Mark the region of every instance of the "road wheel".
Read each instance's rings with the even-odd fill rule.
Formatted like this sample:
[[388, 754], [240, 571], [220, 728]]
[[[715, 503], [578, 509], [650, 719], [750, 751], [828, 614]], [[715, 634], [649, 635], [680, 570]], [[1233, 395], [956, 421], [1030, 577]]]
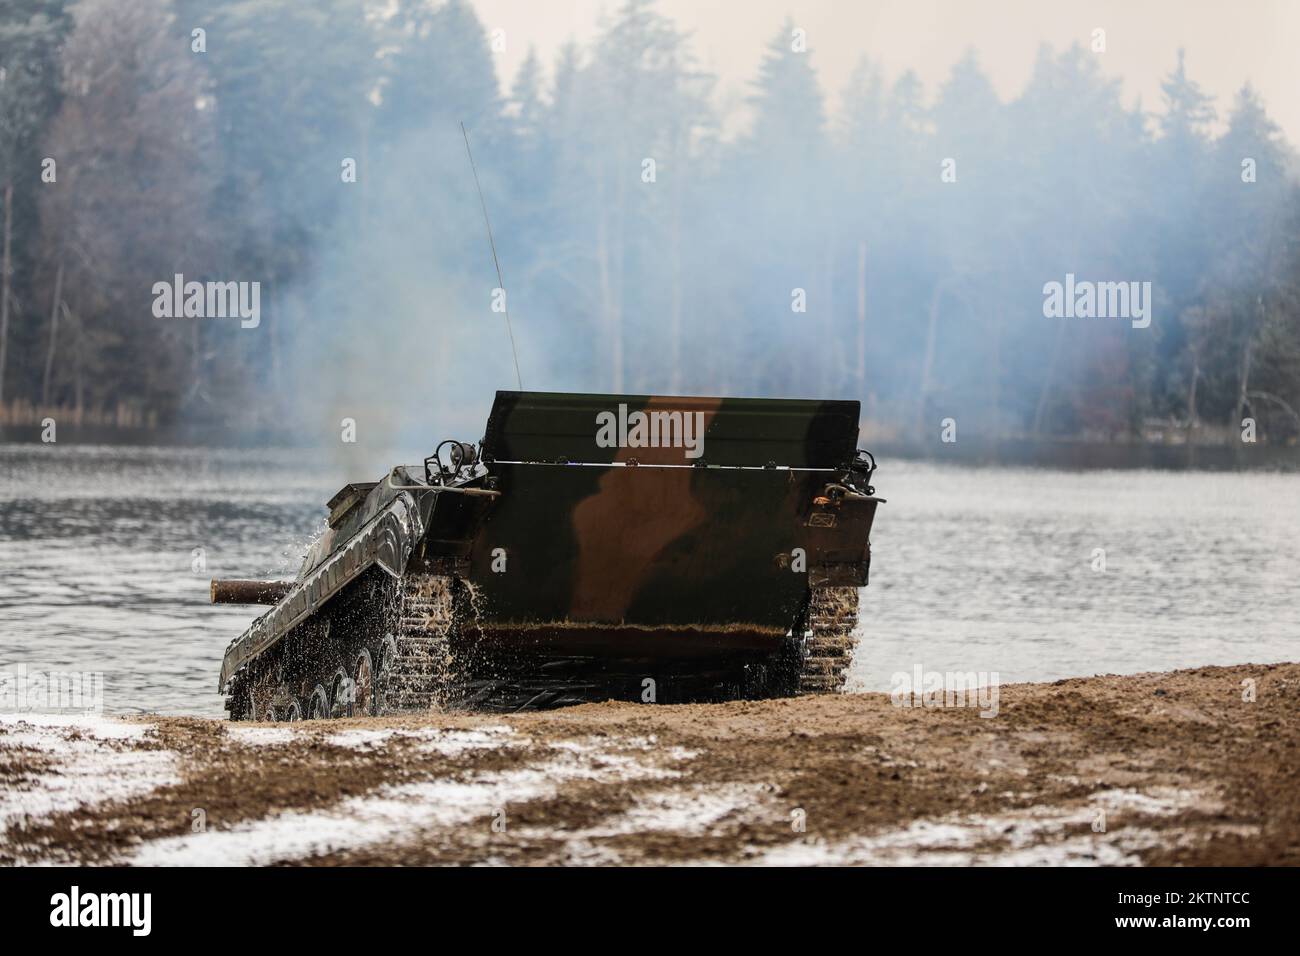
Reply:
[[396, 693], [394, 676], [399, 658], [396, 637], [390, 633], [385, 635], [380, 653], [379, 665], [374, 677], [375, 685], [375, 712], [379, 715], [386, 715], [394, 712]]
[[286, 704], [281, 705], [272, 709], [271, 713], [272, 719], [278, 722], [292, 722], [302, 720], [302, 708], [297, 700], [293, 699]]
[[375, 711], [375, 675], [369, 650], [362, 648], [354, 665], [353, 672], [354, 701], [352, 712], [353, 716], [372, 716]]
[[331, 702], [330, 715], [333, 719], [354, 716], [354, 685], [352, 679], [341, 667], [332, 680], [329, 697]]
[[313, 691], [308, 703], [307, 718], [313, 720], [325, 719], [330, 716], [329, 697], [323, 685], [318, 684]]

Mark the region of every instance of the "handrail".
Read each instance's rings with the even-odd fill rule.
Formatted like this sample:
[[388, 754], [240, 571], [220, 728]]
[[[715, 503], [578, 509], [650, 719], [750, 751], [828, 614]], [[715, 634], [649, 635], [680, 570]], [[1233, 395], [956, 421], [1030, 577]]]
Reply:
[[414, 485], [398, 485], [393, 483], [393, 477], [391, 473], [387, 476], [386, 482], [388, 487], [393, 490], [426, 491], [431, 491], [439, 493], [455, 493], [471, 495], [495, 497], [501, 495], [500, 491], [495, 490], [449, 486], [437, 486], [420, 484]]

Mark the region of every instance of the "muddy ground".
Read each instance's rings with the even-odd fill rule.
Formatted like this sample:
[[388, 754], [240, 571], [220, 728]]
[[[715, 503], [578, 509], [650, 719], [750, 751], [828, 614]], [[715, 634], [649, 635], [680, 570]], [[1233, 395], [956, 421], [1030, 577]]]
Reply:
[[263, 725], [183, 718], [0, 718], [0, 863], [177, 864], [1011, 864], [1015, 865], [1300, 864], [1300, 664], [1277, 664], [1003, 686], [996, 717], [981, 717], [979, 708], [902, 708], [880, 693], [693, 706], [602, 704], [528, 715], [455, 715]]

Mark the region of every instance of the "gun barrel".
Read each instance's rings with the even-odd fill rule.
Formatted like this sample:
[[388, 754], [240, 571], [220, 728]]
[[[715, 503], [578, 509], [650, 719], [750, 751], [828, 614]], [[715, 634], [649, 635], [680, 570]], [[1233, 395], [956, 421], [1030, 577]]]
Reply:
[[273, 605], [279, 602], [290, 589], [294, 586], [294, 582], [285, 581], [243, 580], [228, 580], [212, 579], [210, 594], [212, 604], [252, 604]]

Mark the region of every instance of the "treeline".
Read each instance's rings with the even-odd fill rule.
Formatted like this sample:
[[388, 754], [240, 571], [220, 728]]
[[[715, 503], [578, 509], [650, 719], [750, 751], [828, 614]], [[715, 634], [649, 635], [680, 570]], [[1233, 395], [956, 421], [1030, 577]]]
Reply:
[[[1249, 85], [1229, 103], [1213, 103], [1174, 50], [1159, 105], [1126, 104], [1089, 48], [1042, 49], [1023, 93], [1002, 101], [972, 54], [933, 92], [908, 73], [889, 81], [866, 59], [829, 116], [815, 74], [817, 38], [778, 23], [746, 104], [731, 103], [692, 56], [690, 40], [648, 0], [625, 2], [588, 46], [568, 45], [547, 69], [531, 54], [502, 96], [492, 46], [516, 39], [487, 30], [467, 3], [237, 0], [10, 0], [0, 12], [0, 199], [4, 200], [0, 402], [135, 411], [152, 419], [262, 428], [361, 413], [396, 431], [425, 427], [435, 406], [480, 409], [489, 391], [516, 380], [461, 126], [468, 128], [501, 259], [526, 387], [862, 398], [868, 418], [909, 437], [937, 432], [941, 418], [957, 417], [966, 433], [1132, 436], [1153, 420], [1226, 425], [1254, 416], [1265, 440], [1291, 440], [1300, 429], [1300, 209], [1293, 154]], [[260, 282], [261, 323], [154, 317], [152, 287], [178, 273], [191, 280]], [[1070, 276], [1093, 282], [1150, 282], [1152, 320], [1044, 317], [1044, 285]]]

